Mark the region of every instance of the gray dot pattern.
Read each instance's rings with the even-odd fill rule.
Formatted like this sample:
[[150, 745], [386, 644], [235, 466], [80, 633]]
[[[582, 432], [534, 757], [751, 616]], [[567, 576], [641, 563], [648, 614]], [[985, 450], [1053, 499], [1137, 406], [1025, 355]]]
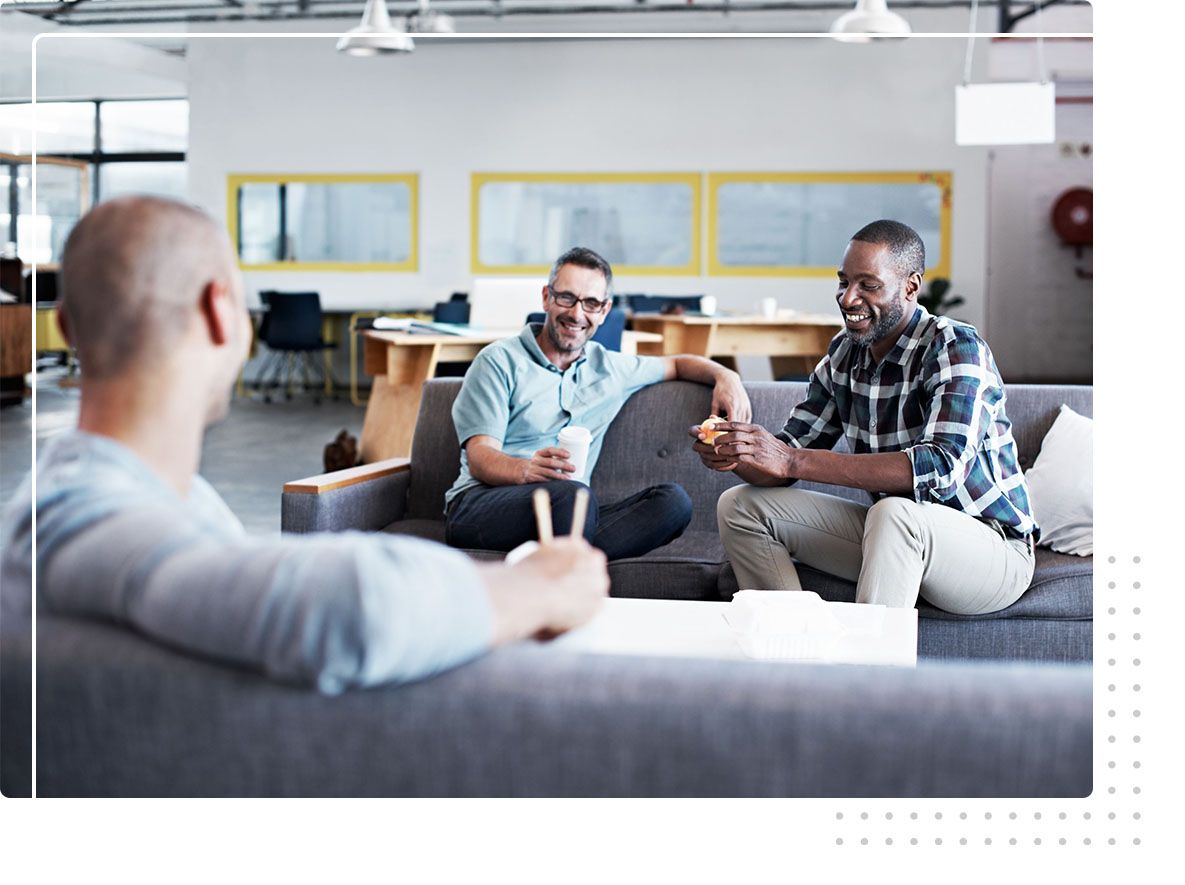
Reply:
[[[1142, 773], [1142, 760], [1125, 755], [1124, 748], [1141, 744], [1141, 734], [1124, 732], [1142, 716], [1139, 708], [1124, 709], [1125, 695], [1129, 700], [1143, 691], [1140, 682], [1123, 682], [1126, 661], [1121, 660], [1121, 646], [1129, 634], [1132, 642], [1141, 642], [1142, 634], [1135, 631], [1120, 637], [1128, 618], [1141, 618], [1147, 601], [1129, 607], [1121, 604], [1134, 602], [1128, 595], [1143, 588], [1139, 580], [1124, 582], [1131, 590], [1120, 589], [1120, 580], [1107, 580], [1106, 640], [1117, 644], [1107, 647], [1114, 654], [1106, 660], [1110, 678], [1105, 686], [1112, 706], [1106, 710], [1111, 729], [1118, 732], [1107, 735], [1105, 753], [1096, 753], [1096, 759], [1104, 758], [1107, 766], [1097, 778], [1093, 796], [1082, 800], [1064, 800], [1066, 808], [1054, 807], [1031, 811], [1031, 823], [1021, 822], [1018, 810], [1008, 810], [1006, 820], [995, 824], [992, 811], [982, 811], [982, 824], [972, 824], [968, 810], [961, 810], [945, 819], [942, 811], [933, 811], [930, 828], [923, 822], [919, 828], [919, 811], [912, 810], [895, 825], [893, 811], [883, 812], [884, 826], [893, 828], [900, 837], [878, 833], [887, 847], [899, 844], [919, 845], [919, 838], [927, 835], [921, 828], [938, 829], [960, 846], [967, 846], [976, 827], [994, 830], [1000, 844], [1017, 846], [1021, 837], [1034, 846], [1068, 846], [1076, 834], [1072, 832], [1076, 819], [1083, 826], [1091, 828], [1099, 843], [1110, 847], [1122, 844], [1141, 846], [1141, 838], [1129, 832], [1106, 832], [1102, 827], [1116, 828], [1119, 817], [1115, 810], [1106, 811], [1106, 824], [1094, 824], [1091, 810], [1083, 810], [1078, 816], [1071, 804], [1089, 803], [1096, 808], [1099, 804], [1118, 802], [1120, 810], [1126, 800], [1116, 798], [1122, 786], [1127, 796], [1141, 796], [1141, 785], [1130, 779]], [[1078, 833], [1080, 844], [1087, 847], [1095, 844], [1091, 836]], [[944, 835], [934, 835], [929, 841], [936, 846], [944, 846]], [[1141, 822], [1141, 811], [1130, 811], [1130, 821]], [[983, 836], [982, 845], [995, 845], [992, 835]], [[1134, 657], [1129, 660], [1132, 668], [1141, 667], [1141, 658]], [[859, 811], [859, 820], [870, 821], [869, 811]], [[1115, 567], [1118, 557], [1108, 555], [1107, 563]], [[860, 845], [870, 845], [869, 836], [861, 836]], [[844, 811], [834, 814], [837, 821], [845, 821]], [[1129, 561], [1139, 566], [1142, 557], [1134, 556]], [[836, 845], [845, 845], [844, 838], [836, 837]]]

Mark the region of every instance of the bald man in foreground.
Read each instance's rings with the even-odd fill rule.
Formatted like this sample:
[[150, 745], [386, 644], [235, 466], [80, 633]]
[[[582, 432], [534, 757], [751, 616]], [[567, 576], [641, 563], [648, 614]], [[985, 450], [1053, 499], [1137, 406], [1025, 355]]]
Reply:
[[[416, 539], [355, 533], [252, 540], [212, 487], [197, 475], [204, 428], [227, 414], [231, 388], [249, 349], [251, 331], [240, 278], [227, 237], [207, 215], [182, 203], [138, 196], [105, 202], [78, 222], [66, 244], [62, 264], [61, 323], [83, 366], [78, 429], [55, 436], [42, 446], [37, 465], [38, 604], [57, 614], [99, 617], [124, 623], [163, 643], [336, 693], [350, 687], [413, 680], [461, 664], [504, 642], [565, 631], [590, 619], [608, 591], [605, 557], [581, 540], [563, 539], [514, 565], [477, 565], [460, 552]], [[29, 606], [17, 596], [29, 584], [32, 538], [28, 480], [0, 520], [5, 615]]]

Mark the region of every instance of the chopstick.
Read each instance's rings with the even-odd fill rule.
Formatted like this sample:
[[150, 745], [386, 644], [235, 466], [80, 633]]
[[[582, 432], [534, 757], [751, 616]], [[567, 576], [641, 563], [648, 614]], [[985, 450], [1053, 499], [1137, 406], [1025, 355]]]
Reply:
[[[540, 488], [533, 493], [532, 498], [540, 544], [547, 544], [554, 541], [552, 517], [549, 496], [545, 490]], [[580, 488], [576, 493], [574, 504], [573, 518], [570, 536], [575, 537], [582, 537], [587, 514], [588, 502], [588, 489]]]
[[549, 494], [541, 488], [535, 491], [532, 496], [540, 544], [550, 544], [553, 540], [552, 520]]
[[574, 511], [572, 525], [570, 535], [573, 537], [582, 537], [585, 523], [588, 505], [588, 491], [583, 487], [577, 490], [574, 505]]

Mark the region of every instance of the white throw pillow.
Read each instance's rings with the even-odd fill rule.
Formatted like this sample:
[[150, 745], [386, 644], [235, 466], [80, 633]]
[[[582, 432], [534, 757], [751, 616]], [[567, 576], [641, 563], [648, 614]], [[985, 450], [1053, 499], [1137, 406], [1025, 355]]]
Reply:
[[1032, 468], [1025, 474], [1035, 518], [1041, 530], [1040, 544], [1058, 552], [1084, 556], [1093, 555], [1093, 420], [1076, 413], [1063, 403], [1054, 423], [1043, 440], [1040, 452]]

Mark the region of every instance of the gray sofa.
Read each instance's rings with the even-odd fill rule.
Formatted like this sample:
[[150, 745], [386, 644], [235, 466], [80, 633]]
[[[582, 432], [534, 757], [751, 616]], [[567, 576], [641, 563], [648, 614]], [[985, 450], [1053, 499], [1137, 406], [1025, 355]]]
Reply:
[[[38, 624], [38, 796], [770, 796], [831, 797], [1085, 797], [1092, 789], [1091, 673], [1089, 666], [926, 661], [910, 669], [587, 655], [532, 642], [502, 649], [472, 664], [419, 683], [329, 696], [172, 651], [115, 625], [42, 615]], [[2, 645], [5, 685], [4, 794], [28, 794], [29, 642], [9, 632]]]
[[[738, 587], [716, 530], [716, 501], [723, 490], [739, 481], [730, 474], [705, 470], [692, 450], [686, 430], [710, 412], [710, 389], [688, 382], [669, 382], [641, 390], [627, 402], [608, 432], [590, 484], [600, 501], [611, 502], [658, 481], [679, 482], [695, 503], [693, 521], [681, 538], [643, 557], [617, 561], [610, 565], [613, 596], [714, 600], [729, 599]], [[318, 478], [284, 487], [281, 528], [288, 533], [352, 529], [405, 533], [444, 542], [443, 494], [456, 478], [460, 454], [450, 411], [461, 381], [440, 378], [425, 384], [410, 460], [387, 461], [358, 470], [354, 483], [343, 486]], [[1029, 591], [1013, 606], [988, 616], [951, 615], [919, 601], [919, 655], [940, 658], [981, 658], [1072, 662], [1092, 659], [1092, 559], [1065, 555], [1038, 547], [1036, 572]], [[1013, 385], [1007, 389], [1006, 409], [1013, 424], [1022, 468], [1030, 468], [1063, 402], [1081, 414], [1092, 416], [1092, 387]], [[748, 384], [756, 421], [775, 431], [806, 391], [803, 383], [769, 382]], [[803, 585], [830, 600], [853, 601], [854, 584], [808, 567], [800, 567]], [[868, 502], [868, 495], [857, 490], [803, 483], [805, 487]], [[488, 557], [495, 554], [473, 550], [475, 556]]]

